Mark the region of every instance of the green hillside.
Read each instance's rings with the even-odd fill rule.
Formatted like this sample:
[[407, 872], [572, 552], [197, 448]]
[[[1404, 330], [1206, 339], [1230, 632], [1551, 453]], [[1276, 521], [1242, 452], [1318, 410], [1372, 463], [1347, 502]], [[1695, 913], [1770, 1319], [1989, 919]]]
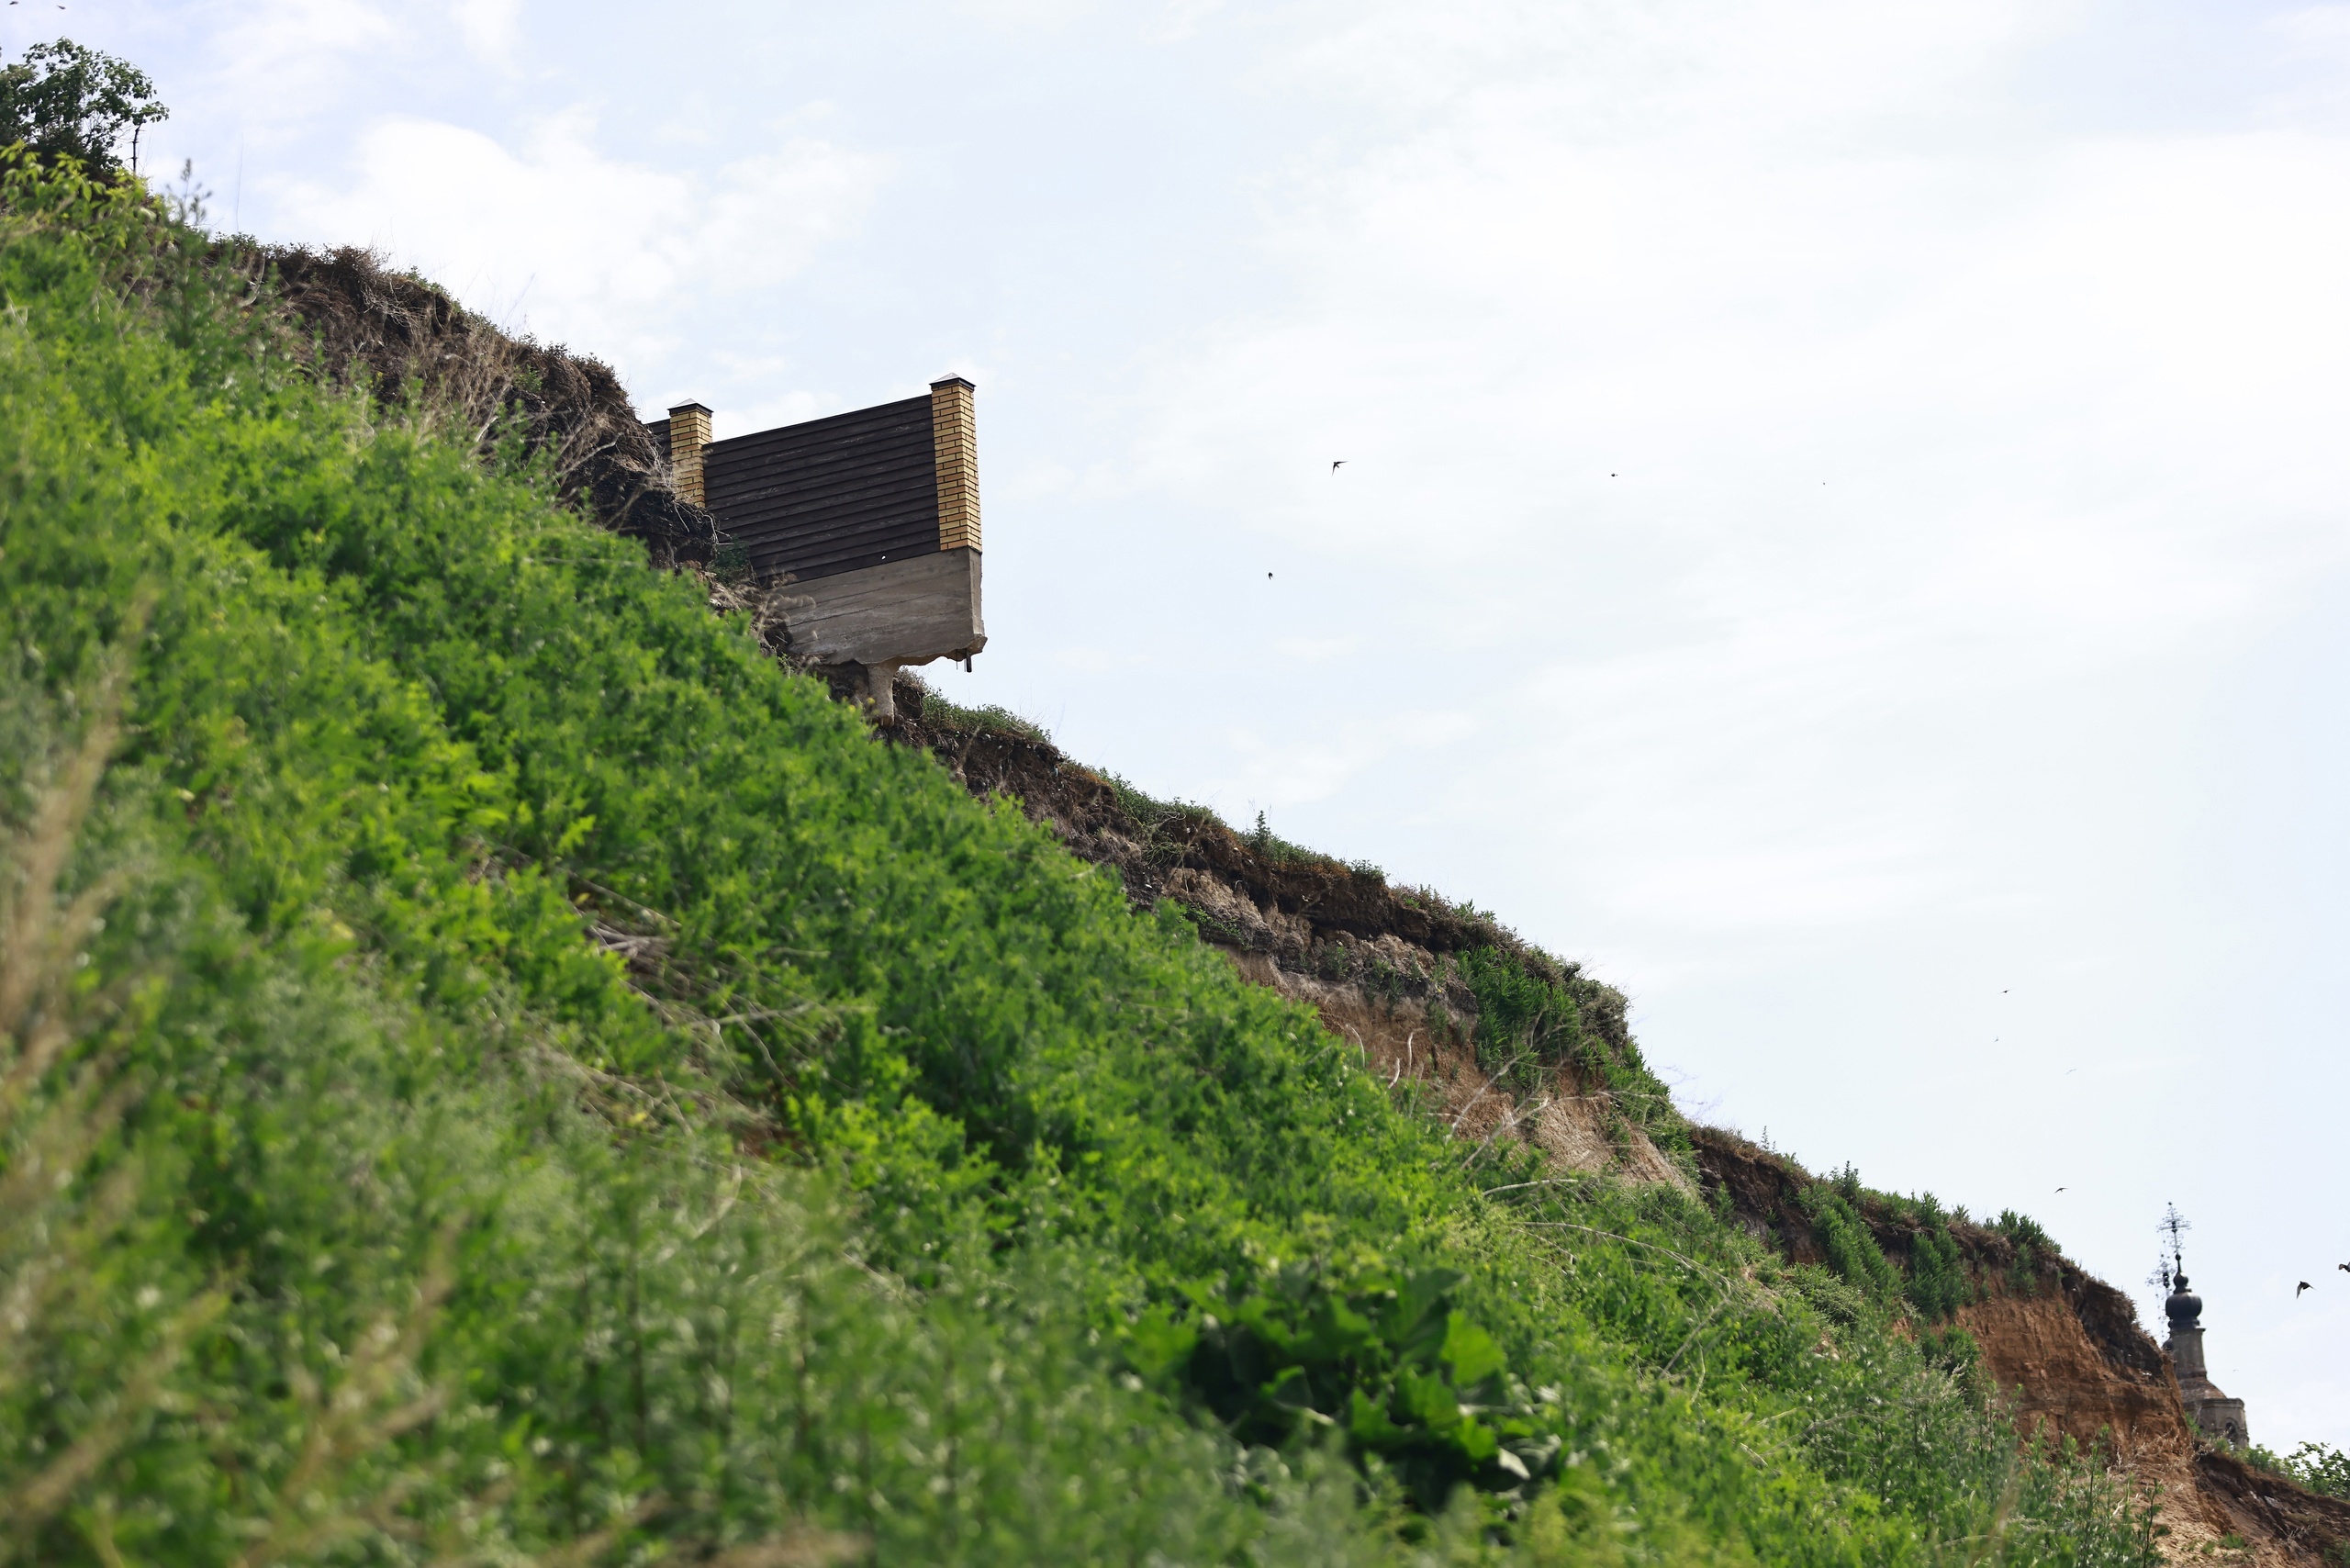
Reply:
[[487, 470], [421, 396], [395, 412], [319, 384], [274, 305], [143, 193], [10, 163], [0, 200], [0, 801], [11, 835], [0, 964], [0, 1553], [43, 1563], [1362, 1562], [2152, 1563], [2152, 1523], [2093, 1465], [2019, 1447], [1923, 1297], [1855, 1226], [1834, 1270], [1792, 1267], [1679, 1190], [1568, 1175], [1452, 1140], [1299, 1007], [1242, 982], [1171, 907], [1147, 914], [1010, 805], [976, 802], [925, 753], [881, 745], [817, 682], [782, 670], [699, 585], [569, 510], [519, 436]]

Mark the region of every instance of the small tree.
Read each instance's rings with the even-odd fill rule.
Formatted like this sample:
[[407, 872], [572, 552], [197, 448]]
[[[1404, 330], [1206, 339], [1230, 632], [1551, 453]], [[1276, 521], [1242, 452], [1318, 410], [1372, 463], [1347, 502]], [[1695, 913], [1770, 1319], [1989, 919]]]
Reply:
[[116, 149], [126, 130], [131, 133], [134, 162], [139, 130], [168, 117], [149, 76], [127, 62], [63, 39], [29, 47], [19, 62], [0, 65], [0, 146], [22, 144], [42, 158], [72, 157], [94, 171], [116, 167]]

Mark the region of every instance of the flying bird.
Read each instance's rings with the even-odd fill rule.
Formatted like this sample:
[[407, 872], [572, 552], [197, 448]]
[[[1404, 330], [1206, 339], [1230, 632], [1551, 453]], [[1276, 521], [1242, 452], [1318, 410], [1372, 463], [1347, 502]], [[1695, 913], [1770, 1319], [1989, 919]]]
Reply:
[[2066, 1191], [2066, 1187], [2061, 1186], [2055, 1190], [2055, 1193], [2061, 1193]]
[[1331, 465], [1331, 473], [1334, 475], [1348, 460], [1334, 460]]
[[2304, 1281], [2299, 1282], [2296, 1292], [2296, 1300], [2303, 1293], [2312, 1288], [2309, 1282]]
[[2350, 1272], [2350, 1261], [2336, 1265], [2342, 1271]]

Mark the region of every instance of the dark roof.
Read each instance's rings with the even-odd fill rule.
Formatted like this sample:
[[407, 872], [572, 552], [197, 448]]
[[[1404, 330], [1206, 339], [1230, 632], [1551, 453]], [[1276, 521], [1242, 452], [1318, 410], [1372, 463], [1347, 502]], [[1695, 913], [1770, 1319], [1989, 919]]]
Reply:
[[714, 442], [704, 450], [705, 502], [730, 540], [747, 547], [753, 570], [763, 578], [788, 573], [802, 581], [938, 551], [939, 513], [931, 396], [923, 396]]

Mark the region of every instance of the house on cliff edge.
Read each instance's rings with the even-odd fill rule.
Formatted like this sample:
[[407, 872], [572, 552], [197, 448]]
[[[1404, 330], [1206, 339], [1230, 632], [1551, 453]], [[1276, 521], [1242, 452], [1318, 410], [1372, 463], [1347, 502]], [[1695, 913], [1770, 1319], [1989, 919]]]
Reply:
[[784, 621], [789, 653], [811, 664], [854, 677], [878, 719], [894, 718], [890, 682], [896, 669], [942, 659], [969, 661], [987, 644], [981, 612], [981, 538], [976, 468], [975, 388], [962, 377], [948, 377], [920, 397], [715, 442], [711, 441], [711, 409], [699, 403], [681, 404], [648, 427], [667, 459], [678, 495], [711, 511], [727, 543], [742, 548], [757, 582], [790, 588]]

